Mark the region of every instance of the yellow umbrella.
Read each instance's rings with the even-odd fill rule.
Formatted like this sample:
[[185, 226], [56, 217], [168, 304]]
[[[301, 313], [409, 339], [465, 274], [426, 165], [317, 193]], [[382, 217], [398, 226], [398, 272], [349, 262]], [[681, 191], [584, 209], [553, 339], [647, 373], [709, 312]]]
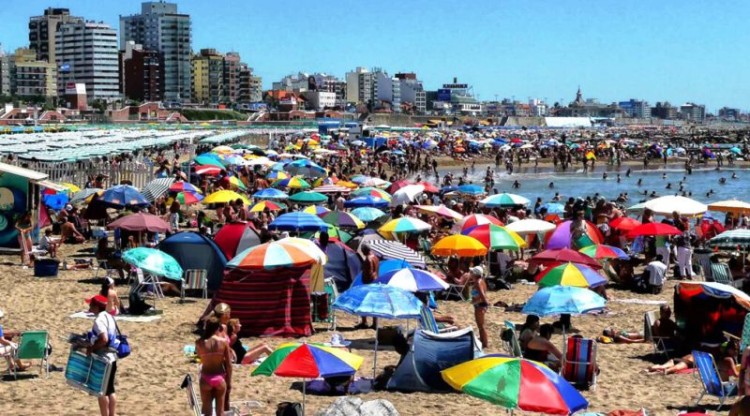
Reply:
[[354, 189], [358, 188], [358, 185], [352, 182], [346, 181], [339, 181], [335, 183], [338, 186], [342, 186], [350, 189]]
[[211, 152], [225, 155], [232, 154], [236, 151], [230, 147], [225, 145], [221, 145], [216, 147], [211, 150]]
[[244, 204], [249, 205], [250, 201], [245, 196], [233, 191], [227, 190], [222, 190], [213, 193], [208, 196], [203, 200], [203, 204], [228, 203], [240, 199], [242, 200]]
[[74, 184], [66, 182], [62, 182], [61, 185], [64, 187], [68, 188], [68, 189], [71, 193], [75, 193], [80, 191], [81, 189], [77, 186]]
[[715, 202], [708, 205], [708, 209], [712, 211], [724, 212], [736, 214], [742, 214], [750, 212], [750, 203], [748, 203], [734, 199], [716, 202]]
[[426, 231], [431, 229], [431, 225], [413, 217], [403, 217], [391, 220], [378, 229], [379, 233], [387, 238], [394, 238], [396, 233], [410, 233]]
[[447, 256], [455, 255], [459, 257], [466, 257], [483, 256], [487, 254], [488, 250], [480, 241], [475, 238], [469, 236], [457, 234], [446, 237], [443, 238], [433, 245], [432, 250], [432, 255]]

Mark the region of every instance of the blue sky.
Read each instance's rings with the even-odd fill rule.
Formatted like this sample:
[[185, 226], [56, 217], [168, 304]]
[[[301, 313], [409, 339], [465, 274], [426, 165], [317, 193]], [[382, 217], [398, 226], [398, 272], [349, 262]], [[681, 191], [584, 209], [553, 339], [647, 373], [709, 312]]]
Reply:
[[[356, 66], [382, 67], [392, 74], [401, 71], [415, 71], [428, 89], [435, 89], [455, 76], [473, 86], [482, 101], [497, 98], [544, 98], [550, 103], [571, 101], [579, 84], [586, 98], [594, 97], [605, 103], [635, 98], [679, 104], [688, 101], [706, 104], [711, 112], [725, 105], [750, 110], [750, 84], [743, 77], [750, 59], [750, 31], [746, 30], [750, 10], [742, 0], [707, 1], [645, 0], [624, 1], [470, 0], [460, 2], [441, 0], [362, 1], [354, 0], [298, 1], [214, 0], [180, 0], [179, 11], [193, 15], [193, 49], [212, 47], [224, 52], [235, 49], [263, 78], [265, 87], [285, 75], [299, 71], [330, 73], [341, 77]], [[140, 12], [140, 0], [24, 0], [0, 9], [0, 40], [7, 51], [26, 45], [28, 17], [41, 14], [46, 7], [69, 7], [72, 13], [93, 20], [102, 20], [119, 29], [119, 16]]]

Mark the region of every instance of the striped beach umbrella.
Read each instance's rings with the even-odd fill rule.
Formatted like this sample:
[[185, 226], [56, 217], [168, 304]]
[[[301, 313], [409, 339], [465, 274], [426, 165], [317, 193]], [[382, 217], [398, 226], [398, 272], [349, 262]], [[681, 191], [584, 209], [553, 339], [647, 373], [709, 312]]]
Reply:
[[325, 207], [318, 205], [310, 205], [303, 209], [302, 212], [303, 212], [315, 215], [320, 216], [328, 212], [331, 212], [331, 210]]
[[278, 188], [299, 189], [310, 189], [311, 185], [303, 179], [299, 177], [289, 177], [291, 178], [282, 179], [277, 181], [273, 183], [273, 186]]
[[351, 195], [355, 197], [364, 196], [369, 196], [378, 197], [390, 201], [392, 198], [391, 194], [381, 189], [372, 187], [365, 187], [352, 192]]
[[249, 248], [239, 253], [227, 263], [227, 268], [236, 268], [249, 270], [260, 269], [270, 270], [283, 267], [301, 267], [319, 263], [319, 259], [300, 246], [279, 241], [274, 241]]
[[493, 208], [497, 207], [506, 208], [517, 206], [526, 206], [531, 202], [526, 198], [519, 195], [508, 193], [503, 193], [499, 194], [493, 195], [483, 199], [479, 203], [483, 206]]
[[475, 238], [483, 244], [486, 248], [493, 250], [503, 249], [514, 250], [518, 250], [526, 246], [525, 240], [518, 234], [503, 227], [492, 224], [486, 224], [466, 229], [462, 234]]
[[268, 225], [268, 229], [272, 230], [289, 231], [293, 231], [297, 232], [302, 231], [325, 231], [329, 225], [322, 221], [318, 216], [302, 212], [293, 212], [281, 215], [275, 219]]
[[379, 257], [385, 259], [393, 259], [402, 260], [416, 267], [426, 267], [426, 262], [423, 256], [400, 242], [389, 240], [379, 240], [370, 240], [365, 243], [369, 246], [372, 251]]
[[[171, 185], [175, 182], [175, 178], [169, 177], [171, 178], [157, 178], [151, 181], [143, 187], [142, 192], [143, 196], [149, 201], [154, 201], [160, 197], [168, 192]], [[77, 200], [76, 195], [73, 195], [73, 200]]]
[[584, 265], [569, 262], [548, 269], [537, 276], [536, 280], [540, 287], [545, 287], [558, 285], [567, 286], [584, 287], [582, 288], [594, 287], [606, 284], [607, 280], [600, 274], [591, 268]]
[[375, 220], [386, 215], [384, 212], [376, 208], [368, 207], [359, 207], [361, 208], [356, 208], [351, 211], [351, 213], [358, 217], [358, 218], [364, 222], [370, 222]]
[[395, 234], [404, 233], [416, 233], [429, 230], [433, 227], [425, 222], [413, 217], [402, 217], [389, 221], [378, 229], [378, 232], [385, 237], [395, 237]]
[[435, 205], [417, 205], [416, 208], [420, 211], [425, 213], [429, 215], [436, 215], [445, 218], [453, 220], [461, 220], [465, 217], [463, 215], [443, 205], [433, 206]]
[[750, 229], [736, 229], [732, 230], [726, 231], [710, 239], [706, 244], [710, 247], [716, 247], [724, 249], [735, 249], [739, 246], [744, 247], [750, 246]]
[[199, 193], [187, 192], [179, 192], [175, 197], [178, 202], [183, 205], [192, 205], [200, 202], [206, 198]]
[[201, 193], [200, 189], [188, 182], [180, 181], [179, 182], [175, 182], [170, 185], [168, 189], [172, 192], [186, 192]]
[[358, 218], [354, 215], [350, 213], [339, 211], [331, 211], [320, 216], [321, 219], [328, 224], [330, 224], [342, 228], [350, 228], [361, 229], [365, 227], [365, 224]]
[[439, 291], [448, 289], [449, 285], [445, 281], [435, 274], [431, 272], [423, 270], [411, 268], [402, 268], [404, 269], [393, 270], [378, 276], [377, 282], [397, 287], [410, 292], [420, 292]]
[[458, 224], [458, 228], [461, 230], [465, 230], [479, 225], [490, 224], [494, 224], [500, 226], [504, 225], [500, 220], [493, 216], [481, 214], [473, 214], [465, 217]]
[[271, 211], [278, 211], [287, 208], [284, 204], [274, 202], [269, 200], [265, 200], [257, 203], [248, 210], [251, 212], [262, 212], [267, 209]]
[[630, 256], [621, 249], [616, 247], [607, 245], [600, 244], [598, 245], [593, 245], [585, 247], [579, 250], [580, 252], [589, 256], [596, 259], [606, 259], [611, 258], [624, 259], [628, 259]]

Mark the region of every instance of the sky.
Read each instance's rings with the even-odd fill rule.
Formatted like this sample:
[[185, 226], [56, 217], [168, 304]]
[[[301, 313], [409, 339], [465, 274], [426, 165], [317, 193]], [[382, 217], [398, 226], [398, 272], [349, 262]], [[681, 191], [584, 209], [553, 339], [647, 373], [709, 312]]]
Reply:
[[[466, 0], [461, 2], [442, 0], [327, 0], [323, 1], [179, 0], [179, 12], [192, 15], [194, 52], [209, 46], [222, 52], [235, 51], [262, 77], [265, 89], [285, 75], [300, 72], [323, 72], [342, 77], [357, 66], [383, 68], [390, 74], [415, 71], [427, 90], [434, 90], [455, 78], [470, 85], [480, 100], [511, 98], [522, 101], [535, 98], [566, 104], [573, 100], [579, 85], [585, 98], [595, 98], [604, 103], [644, 98], [652, 105], [659, 101], [678, 105], [688, 101], [706, 105], [713, 113], [725, 105], [750, 112], [750, 84], [742, 78], [750, 63], [750, 31], [745, 30], [750, 11], [745, 0], [708, 1], [646, 0], [564, 0]], [[28, 17], [42, 14], [45, 7], [67, 7], [75, 15], [119, 27], [119, 16], [140, 13], [140, 0], [22, 0], [0, 9], [0, 40], [6, 52], [28, 45]]]

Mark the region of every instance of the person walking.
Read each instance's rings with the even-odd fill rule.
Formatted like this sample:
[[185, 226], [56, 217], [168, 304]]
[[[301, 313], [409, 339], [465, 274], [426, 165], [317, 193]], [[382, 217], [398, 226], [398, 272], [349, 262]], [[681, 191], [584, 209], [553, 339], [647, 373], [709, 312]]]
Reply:
[[115, 416], [116, 412], [116, 406], [115, 383], [117, 368], [117, 356], [116, 352], [117, 344], [116, 334], [117, 334], [116, 324], [111, 314], [106, 311], [108, 301], [107, 297], [100, 294], [90, 298], [86, 301], [89, 305], [89, 311], [95, 315], [95, 318], [89, 340], [91, 345], [88, 346], [86, 351], [87, 355], [95, 354], [107, 360], [111, 363], [111, 370], [107, 384], [107, 388], [104, 395], [98, 397], [98, 402], [101, 416]]

